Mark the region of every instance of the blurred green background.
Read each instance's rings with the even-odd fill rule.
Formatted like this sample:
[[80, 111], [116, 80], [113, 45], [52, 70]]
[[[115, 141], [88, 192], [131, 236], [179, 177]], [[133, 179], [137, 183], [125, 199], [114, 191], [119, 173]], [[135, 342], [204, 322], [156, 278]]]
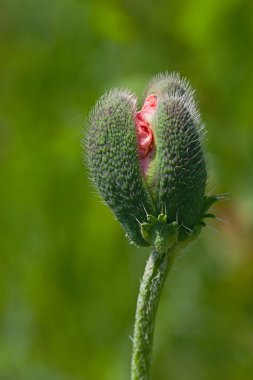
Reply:
[[147, 1], [57, 0], [2, 0], [0, 4], [0, 168], [0, 380], [128, 380], [130, 375], [131, 337], [139, 281], [149, 251], [129, 246], [119, 225], [94, 193], [82, 161], [81, 137], [85, 118], [90, 108], [104, 91], [116, 86], [130, 87], [140, 96], [149, 77], [161, 71], [178, 71], [189, 79], [196, 90], [203, 118], [208, 130], [207, 150], [209, 166], [208, 191], [215, 193], [230, 192], [230, 200], [214, 207], [216, 214], [227, 221], [211, 223], [194, 245], [178, 259], [164, 289], [157, 320], [153, 365], [153, 380], [247, 380], [253, 378], [253, 77], [253, 2], [240, 0]]

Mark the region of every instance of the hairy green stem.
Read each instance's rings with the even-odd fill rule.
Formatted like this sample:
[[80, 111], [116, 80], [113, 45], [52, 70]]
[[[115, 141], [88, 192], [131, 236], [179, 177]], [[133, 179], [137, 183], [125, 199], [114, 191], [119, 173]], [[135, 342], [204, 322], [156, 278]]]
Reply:
[[177, 251], [175, 246], [162, 253], [156, 249], [153, 249], [149, 257], [140, 286], [136, 310], [134, 330], [132, 359], [131, 372], [131, 380], [150, 380], [150, 368], [155, 320], [156, 312], [162, 288], [168, 272], [172, 265]]

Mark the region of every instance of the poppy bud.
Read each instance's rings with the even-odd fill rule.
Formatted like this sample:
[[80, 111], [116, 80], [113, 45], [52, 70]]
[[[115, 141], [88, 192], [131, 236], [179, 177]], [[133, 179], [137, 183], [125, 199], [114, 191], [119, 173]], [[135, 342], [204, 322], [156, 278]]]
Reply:
[[102, 96], [90, 113], [88, 131], [85, 137], [86, 155], [91, 178], [104, 201], [112, 210], [124, 229], [131, 242], [140, 246], [155, 245], [160, 248], [167, 248], [176, 243], [187, 239], [201, 229], [204, 224], [203, 219], [207, 210], [217, 198], [204, 196], [207, 177], [205, 159], [202, 148], [203, 125], [194, 98], [194, 94], [186, 80], [180, 78], [178, 74], [156, 76], [149, 84], [143, 108], [138, 113], [136, 107], [137, 99], [131, 92], [119, 89], [114, 90]]

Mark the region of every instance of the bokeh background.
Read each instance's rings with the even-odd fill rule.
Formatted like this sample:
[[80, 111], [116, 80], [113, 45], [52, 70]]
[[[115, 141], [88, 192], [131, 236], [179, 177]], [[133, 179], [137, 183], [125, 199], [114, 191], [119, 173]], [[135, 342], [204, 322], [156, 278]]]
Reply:
[[149, 251], [129, 246], [119, 225], [94, 193], [82, 161], [81, 139], [85, 118], [90, 108], [103, 92], [115, 86], [130, 87], [140, 96], [149, 77], [161, 71], [178, 71], [189, 79], [196, 90], [202, 115], [208, 130], [207, 150], [209, 166], [208, 193], [229, 193], [229, 201], [214, 205], [215, 213], [226, 221], [210, 223], [197, 242], [178, 258], [164, 289], [157, 318], [153, 364], [153, 380], [248, 380], [253, 378], [253, 100], [253, 3], [249, 0], [136, 1], [68, 0], [1, 0], [0, 7], [0, 305], [0, 380], [128, 380], [130, 375], [131, 337], [139, 281]]

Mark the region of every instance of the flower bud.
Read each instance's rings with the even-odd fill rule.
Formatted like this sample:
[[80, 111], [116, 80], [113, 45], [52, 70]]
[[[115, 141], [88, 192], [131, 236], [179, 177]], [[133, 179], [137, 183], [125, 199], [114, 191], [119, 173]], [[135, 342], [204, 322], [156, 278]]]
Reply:
[[194, 94], [186, 80], [180, 78], [178, 74], [156, 76], [148, 85], [144, 104], [141, 110], [137, 113], [136, 105], [137, 101], [135, 96], [128, 91], [119, 89], [114, 90], [103, 96], [97, 103], [91, 112], [89, 118], [89, 128], [85, 137], [86, 155], [91, 178], [104, 201], [112, 210], [124, 229], [131, 242], [140, 246], [155, 245], [160, 249], [165, 249], [176, 243], [187, 239], [201, 229], [205, 225], [203, 219], [207, 210], [217, 198], [204, 196], [207, 175], [205, 160], [202, 148], [202, 140], [203, 128], [194, 98]]

